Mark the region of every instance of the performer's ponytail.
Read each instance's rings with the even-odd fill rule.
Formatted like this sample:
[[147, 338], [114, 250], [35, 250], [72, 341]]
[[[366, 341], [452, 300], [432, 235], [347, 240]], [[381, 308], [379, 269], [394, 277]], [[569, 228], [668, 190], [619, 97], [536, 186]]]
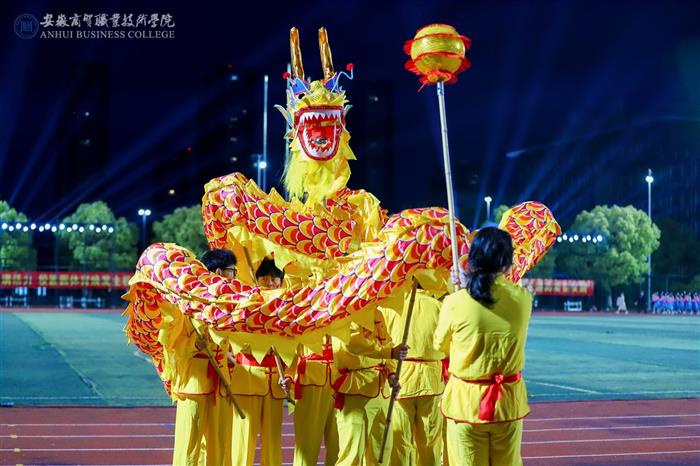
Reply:
[[468, 258], [469, 269], [467, 285], [467, 290], [471, 297], [488, 307], [494, 306], [495, 301], [492, 295], [492, 287], [497, 274], [502, 272], [512, 265], [513, 249], [511, 237], [507, 232], [494, 227], [486, 227], [479, 231], [472, 242]]

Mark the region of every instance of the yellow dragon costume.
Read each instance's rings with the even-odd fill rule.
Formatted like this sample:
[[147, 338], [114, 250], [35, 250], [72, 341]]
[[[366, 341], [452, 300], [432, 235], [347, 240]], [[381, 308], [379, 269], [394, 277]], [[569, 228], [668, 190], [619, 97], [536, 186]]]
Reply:
[[[288, 277], [282, 290], [264, 290], [240, 280], [229, 280], [208, 271], [191, 252], [174, 244], [154, 243], [141, 254], [126, 297], [128, 301], [126, 334], [139, 349], [151, 357], [167, 389], [175, 369], [167, 329], [186, 315], [200, 328], [207, 327], [215, 341], [231, 343], [234, 353], [247, 344], [256, 358], [261, 359], [273, 343], [287, 362], [291, 361], [298, 342], [320, 352], [325, 334], [347, 339], [351, 320], [371, 329], [376, 306], [400, 308], [410, 280], [415, 277], [427, 291], [445, 292], [452, 263], [448, 211], [440, 207], [408, 209], [388, 217], [373, 194], [346, 187], [350, 176], [349, 161], [356, 159], [350, 148], [345, 116], [350, 107], [339, 81], [342, 76], [352, 79], [352, 64], [343, 72], [334, 71], [325, 29], [318, 31], [324, 78], [314, 81], [305, 80], [296, 28], [291, 30], [292, 74], [285, 77], [290, 81], [286, 109], [279, 107], [291, 127], [290, 158], [283, 178], [291, 200], [287, 202], [276, 190], [266, 193], [240, 172], [220, 177], [206, 183], [202, 206], [205, 233], [211, 248], [228, 248], [236, 252], [241, 264], [243, 247], [254, 264], [271, 253]], [[514, 265], [507, 278], [516, 282], [541, 259], [561, 231], [548, 208], [538, 202], [527, 202], [514, 207], [505, 214], [500, 226], [510, 233], [515, 244]], [[465, 227], [458, 223], [456, 240], [461, 264], [465, 266], [471, 235]]]

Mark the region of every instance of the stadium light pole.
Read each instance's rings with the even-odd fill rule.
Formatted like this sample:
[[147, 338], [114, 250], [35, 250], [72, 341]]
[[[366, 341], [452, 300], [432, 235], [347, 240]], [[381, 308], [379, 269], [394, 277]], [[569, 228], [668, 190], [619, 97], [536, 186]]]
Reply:
[[[644, 180], [647, 182], [648, 188], [648, 211], [647, 211], [650, 222], [651, 222], [651, 202], [652, 184], [654, 180], [651, 169], [648, 169], [648, 173]], [[651, 254], [649, 254], [647, 260], [648, 264], [647, 285], [647, 311], [651, 310]]]
[[147, 219], [151, 214], [152, 213], [150, 209], [139, 209], [138, 211], [138, 215], [140, 215], [142, 219], [142, 233], [141, 231], [142, 239], [142, 250], [145, 249], [146, 245], [146, 225]]
[[486, 203], [487, 217], [487, 222], [491, 221], [490, 220], [491, 208], [492, 197], [491, 196], [487, 196], [483, 198]]

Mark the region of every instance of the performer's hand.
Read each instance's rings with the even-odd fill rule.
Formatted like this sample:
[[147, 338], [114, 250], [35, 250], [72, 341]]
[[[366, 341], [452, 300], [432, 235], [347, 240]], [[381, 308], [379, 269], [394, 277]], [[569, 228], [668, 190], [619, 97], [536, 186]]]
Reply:
[[279, 378], [278, 383], [282, 389], [286, 392], [290, 390], [292, 383], [292, 378], [288, 376], [283, 377], [285, 378]]
[[230, 365], [233, 366], [236, 364], [236, 360], [232, 352], [230, 351], [228, 352], [227, 353], [227, 360]]
[[408, 356], [407, 355], [409, 348], [409, 346], [405, 344], [400, 344], [402, 345], [398, 345], [392, 349], [391, 354], [391, 358], [394, 359], [404, 359]]
[[398, 393], [401, 387], [395, 373], [391, 373], [388, 377], [388, 381], [393, 390]]
[[463, 289], [467, 287], [467, 275], [461, 267], [455, 268], [454, 265], [451, 269], [451, 279], [453, 284], [459, 289]]

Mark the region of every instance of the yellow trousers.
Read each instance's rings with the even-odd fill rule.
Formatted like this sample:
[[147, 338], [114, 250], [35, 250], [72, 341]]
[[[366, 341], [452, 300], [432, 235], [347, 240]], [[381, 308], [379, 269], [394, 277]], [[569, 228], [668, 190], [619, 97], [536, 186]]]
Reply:
[[440, 466], [442, 453], [442, 435], [444, 419], [439, 410], [440, 395], [401, 399], [395, 402], [392, 423], [393, 447], [391, 451], [391, 466]]
[[521, 466], [522, 462], [520, 450], [521, 446], [523, 424], [522, 420], [506, 422], [482, 424], [457, 423], [447, 418], [447, 444], [450, 461], [454, 465], [473, 466], [487, 465], [512, 466]]
[[295, 445], [293, 466], [317, 466], [322, 439], [325, 444], [325, 466], [335, 465], [338, 457], [338, 435], [335, 412], [333, 391], [329, 384], [322, 386], [304, 386], [302, 399], [296, 400], [296, 405], [294, 409]]
[[177, 400], [173, 462], [173, 466], [215, 466], [230, 465], [228, 451], [229, 440], [231, 435], [230, 414], [230, 407], [224, 398], [218, 398], [215, 402], [214, 395], [189, 395], [185, 398]]
[[[373, 398], [369, 398], [359, 395], [345, 395], [345, 401], [343, 409], [336, 411], [336, 416], [338, 429], [339, 449], [337, 466], [377, 466], [379, 457], [382, 439], [386, 422], [386, 414], [389, 401], [380, 396]], [[385, 458], [389, 458], [391, 451], [391, 436], [388, 436], [387, 445], [385, 451]]]
[[282, 466], [282, 421], [283, 401], [273, 398], [269, 393], [264, 396], [234, 396], [246, 418], [242, 420], [234, 409], [232, 415], [231, 458], [232, 464], [236, 466], [252, 466], [254, 462], [258, 434], [260, 434], [261, 454], [260, 466]]

